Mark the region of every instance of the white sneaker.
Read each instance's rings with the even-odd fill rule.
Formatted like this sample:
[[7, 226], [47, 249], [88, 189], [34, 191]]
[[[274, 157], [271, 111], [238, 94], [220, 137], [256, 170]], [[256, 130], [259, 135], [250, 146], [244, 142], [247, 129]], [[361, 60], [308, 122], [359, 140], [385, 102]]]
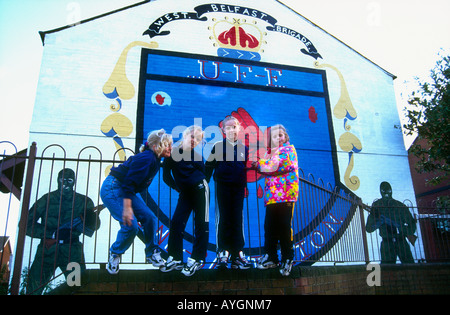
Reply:
[[160, 271], [164, 272], [168, 272], [174, 270], [181, 270], [183, 267], [183, 265], [181, 261], [178, 261], [174, 260], [172, 256], [169, 256], [166, 262], [161, 266], [160, 267]]
[[110, 255], [107, 266], [106, 267], [107, 271], [111, 274], [117, 274], [119, 271], [120, 255], [115, 255], [117, 254], [110, 253]]
[[247, 269], [251, 268], [251, 264], [246, 258], [243, 252], [244, 251], [240, 251], [238, 257], [235, 257], [232, 262], [231, 265], [232, 269]]
[[292, 260], [288, 259], [284, 262], [283, 261], [280, 268], [280, 272], [282, 276], [289, 276], [290, 272], [291, 272], [292, 268], [294, 262]]
[[185, 276], [192, 276], [197, 270], [201, 269], [203, 262], [201, 261], [197, 262], [197, 261], [191, 258], [188, 258], [187, 263], [183, 269], [182, 272]]
[[257, 268], [259, 269], [263, 269], [274, 268], [278, 266], [278, 264], [273, 262], [269, 257], [268, 254], [265, 254], [265, 255], [261, 257], [257, 264]]
[[220, 269], [227, 269], [229, 256], [229, 252], [225, 250], [221, 252], [219, 252], [218, 257], [218, 263], [217, 268]]
[[158, 267], [158, 268], [164, 265], [165, 264], [165, 260], [161, 257], [161, 252], [155, 249], [152, 255], [146, 259], [147, 263], [151, 263], [154, 267]]

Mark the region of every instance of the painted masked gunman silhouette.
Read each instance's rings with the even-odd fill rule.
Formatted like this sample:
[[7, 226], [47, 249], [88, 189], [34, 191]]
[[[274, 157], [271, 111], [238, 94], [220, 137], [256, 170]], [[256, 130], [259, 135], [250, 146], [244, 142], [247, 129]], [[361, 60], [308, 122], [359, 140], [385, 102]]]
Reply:
[[66, 276], [70, 271], [65, 270], [70, 262], [76, 262], [80, 264], [81, 270], [85, 270], [83, 249], [79, 237], [82, 233], [91, 237], [101, 224], [97, 214], [101, 211], [95, 207], [90, 197], [74, 192], [75, 176], [73, 169], [65, 168], [58, 173], [58, 189], [42, 196], [31, 208], [28, 216], [27, 235], [42, 240], [37, 248], [35, 257], [28, 275], [27, 294], [41, 294], [46, 284], [59, 266]]
[[381, 182], [380, 187], [381, 199], [377, 199], [372, 205], [371, 213], [368, 217], [366, 227], [367, 232], [371, 233], [378, 229], [382, 239], [380, 251], [381, 251], [381, 263], [390, 263], [395, 264], [398, 257], [402, 263], [415, 263], [409, 245], [406, 240], [407, 238], [413, 245], [417, 237], [413, 234], [416, 230], [416, 222], [406, 206], [402, 203], [392, 198], [392, 190], [391, 185], [387, 182]]

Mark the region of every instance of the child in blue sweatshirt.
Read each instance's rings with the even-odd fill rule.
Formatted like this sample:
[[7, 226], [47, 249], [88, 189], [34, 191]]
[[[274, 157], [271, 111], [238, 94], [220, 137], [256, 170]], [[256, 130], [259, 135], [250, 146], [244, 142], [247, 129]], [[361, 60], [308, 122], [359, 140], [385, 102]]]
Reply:
[[209, 181], [213, 173], [215, 183], [218, 209], [216, 209], [216, 230], [217, 242], [218, 268], [227, 268], [231, 256], [231, 269], [248, 269], [251, 265], [247, 260], [243, 252], [243, 248], [245, 243], [244, 239], [243, 218], [243, 206], [247, 181], [247, 175], [246, 164], [248, 160], [249, 152], [248, 147], [241, 143], [238, 139], [238, 135], [240, 131], [240, 123], [234, 116], [227, 116], [223, 121], [222, 130], [225, 135], [225, 139], [216, 143], [213, 147], [210, 155], [206, 163], [207, 181]]
[[146, 189], [151, 183], [154, 177], [159, 172], [161, 157], [167, 158], [170, 157], [172, 146], [172, 136], [167, 133], [163, 129], [150, 132], [146, 143], [140, 149], [139, 153], [131, 157], [123, 163], [118, 166], [111, 169], [110, 173], [102, 184], [100, 195], [104, 204], [110, 212], [113, 218], [120, 223], [120, 229], [118, 232], [116, 240], [110, 248], [110, 255], [107, 270], [110, 274], [117, 274], [119, 271], [119, 264], [121, 255], [131, 246], [139, 230], [138, 222], [141, 224], [144, 236], [145, 250], [147, 261], [157, 267], [163, 265], [164, 261], [160, 255], [160, 251], [157, 245], [155, 232], [157, 228], [156, 217], [143, 200], [139, 193]]
[[[179, 192], [179, 199], [174, 213], [172, 217], [171, 222], [168, 244], [168, 254], [169, 256], [165, 265], [160, 267], [161, 272], [168, 272], [172, 270], [178, 270], [182, 269], [182, 273], [187, 276], [193, 275], [197, 270], [201, 268], [206, 257], [209, 234], [209, 186], [205, 179], [205, 167], [202, 155], [196, 152], [194, 148], [203, 141], [204, 133], [200, 126], [191, 126], [184, 131], [182, 141], [180, 145], [175, 147], [170, 158], [165, 159], [163, 167], [163, 179], [166, 184], [173, 189]], [[195, 235], [191, 257], [189, 257], [186, 264], [183, 269], [183, 236], [186, 224], [192, 211], [194, 211]]]

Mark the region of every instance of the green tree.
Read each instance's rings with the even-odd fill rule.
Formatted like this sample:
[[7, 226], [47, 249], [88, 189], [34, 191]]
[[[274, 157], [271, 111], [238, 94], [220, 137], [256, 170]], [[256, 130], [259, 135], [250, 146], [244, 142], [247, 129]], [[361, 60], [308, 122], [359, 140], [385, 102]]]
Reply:
[[449, 180], [450, 146], [450, 55], [444, 54], [442, 50], [439, 54], [439, 59], [434, 67], [430, 72], [430, 78], [423, 81], [416, 78], [418, 85], [418, 89], [411, 94], [408, 100], [409, 107], [405, 107], [406, 115], [408, 122], [403, 125], [406, 135], [418, 134], [419, 139], [425, 139], [427, 143], [426, 145], [421, 144], [416, 141], [410, 148], [409, 152], [416, 156], [419, 160], [415, 167], [419, 173], [428, 173], [433, 174], [433, 178], [429, 180], [430, 184], [437, 184], [444, 180]]

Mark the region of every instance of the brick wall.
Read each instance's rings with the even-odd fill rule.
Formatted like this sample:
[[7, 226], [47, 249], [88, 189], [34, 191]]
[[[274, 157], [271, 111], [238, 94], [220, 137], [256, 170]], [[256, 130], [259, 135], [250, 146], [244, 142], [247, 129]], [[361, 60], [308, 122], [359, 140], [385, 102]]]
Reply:
[[381, 274], [381, 286], [376, 287], [376, 294], [450, 294], [450, 264], [427, 264], [425, 265], [409, 265], [401, 266], [399, 265], [383, 266]]
[[398, 294], [450, 294], [450, 264], [415, 264], [413, 265], [394, 265], [381, 267], [381, 286], [368, 286], [366, 280], [371, 270], [367, 271], [365, 265], [351, 266], [331, 266], [295, 267], [290, 277], [282, 277], [277, 270], [207, 270], [198, 271], [193, 277], [186, 277], [178, 272], [162, 273], [157, 270], [122, 270], [117, 276], [110, 275], [104, 270], [89, 270], [82, 276], [82, 286], [71, 288], [64, 284], [54, 290], [52, 294], [113, 294], [128, 295], [137, 294], [160, 295], [307, 295], [311, 294], [328, 295], [375, 295]]

